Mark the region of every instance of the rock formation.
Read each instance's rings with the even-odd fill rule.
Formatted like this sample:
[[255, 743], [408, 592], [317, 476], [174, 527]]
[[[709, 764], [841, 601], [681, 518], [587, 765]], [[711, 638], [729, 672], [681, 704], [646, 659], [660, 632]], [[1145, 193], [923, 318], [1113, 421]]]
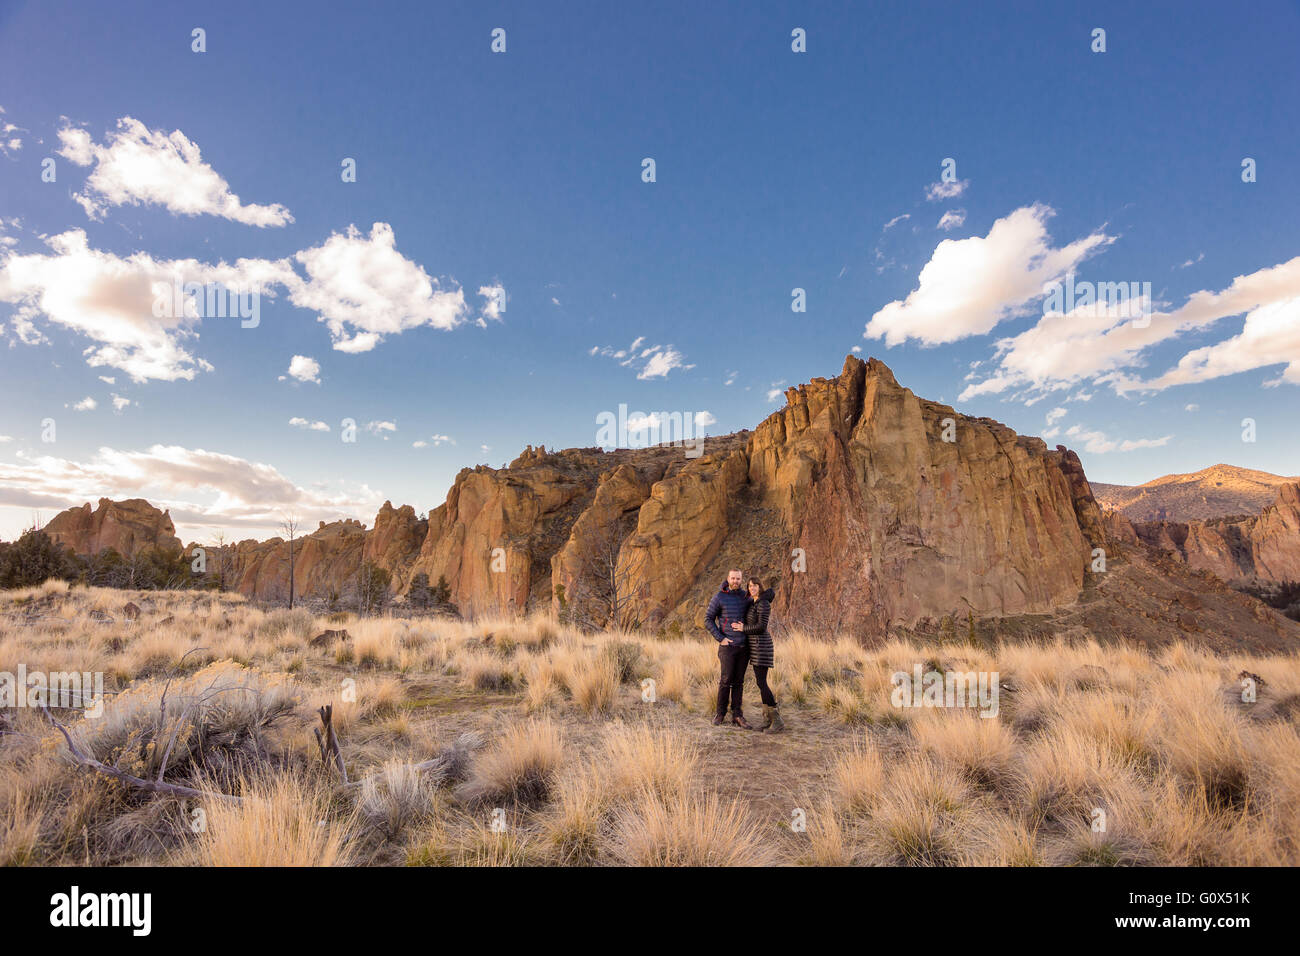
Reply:
[[1186, 522], [1158, 521], [1131, 524], [1119, 513], [1109, 512], [1108, 519], [1121, 535], [1127, 533], [1151, 546], [1169, 553], [1192, 569], [1208, 571], [1224, 581], [1243, 584], [1277, 584], [1300, 581], [1300, 483], [1283, 484], [1278, 490], [1276, 500], [1257, 515]]
[[44, 530], [51, 540], [78, 554], [96, 554], [110, 548], [128, 558], [147, 548], [179, 551], [182, 546], [168, 512], [159, 510], [143, 499], [130, 499], [116, 502], [102, 497], [93, 512], [89, 503], [61, 512], [45, 525]]
[[1102, 508], [1119, 511], [1132, 522], [1169, 521], [1186, 522], [1258, 513], [1274, 501], [1281, 486], [1300, 481], [1300, 477], [1288, 477], [1220, 463], [1193, 473], [1167, 475], [1136, 486], [1116, 485], [1092, 482], [1092, 490]]
[[[774, 609], [780, 620], [826, 632], [865, 636], [928, 621], [1057, 613], [1074, 606], [1098, 578], [1089, 571], [1096, 549], [1155, 549], [1162, 566], [1209, 570], [1227, 580], [1300, 578], [1300, 485], [1284, 488], [1276, 504], [1256, 517], [1225, 523], [1134, 525], [1119, 512], [1101, 513], [1077, 455], [984, 418], [969, 417], [903, 389], [883, 362], [848, 356], [840, 374], [786, 390], [787, 404], [754, 429], [704, 440], [703, 449], [670, 445], [618, 450], [528, 448], [507, 467], [462, 469], [443, 503], [419, 520], [413, 507], [384, 503], [371, 530], [353, 520], [324, 524], [295, 542], [295, 589], [303, 598], [347, 601], [356, 591], [364, 561], [390, 571], [393, 591], [404, 594], [417, 574], [444, 583], [463, 614], [572, 613], [589, 622], [694, 628], [710, 596], [731, 566], [778, 579]], [[62, 514], [50, 527], [78, 551], [172, 539], [171, 521], [142, 502], [103, 503], [93, 516], [88, 507]], [[252, 597], [276, 600], [288, 595], [288, 543], [279, 539], [240, 542], [208, 562], [224, 570], [228, 585]], [[1194, 587], [1193, 572], [1183, 568], [1173, 589]]]

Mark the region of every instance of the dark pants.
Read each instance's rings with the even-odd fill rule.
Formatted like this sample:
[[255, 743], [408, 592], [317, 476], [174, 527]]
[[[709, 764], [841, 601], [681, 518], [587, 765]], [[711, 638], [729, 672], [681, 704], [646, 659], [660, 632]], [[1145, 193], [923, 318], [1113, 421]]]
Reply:
[[717, 715], [725, 716], [729, 694], [732, 716], [743, 716], [742, 703], [743, 683], [749, 660], [749, 650], [747, 645], [725, 645], [719, 644], [718, 655], [721, 667], [717, 698]]
[[767, 683], [767, 675], [769, 667], [761, 665], [754, 665], [753, 669], [756, 681], [761, 697], [763, 704], [770, 707], [776, 707], [776, 700]]

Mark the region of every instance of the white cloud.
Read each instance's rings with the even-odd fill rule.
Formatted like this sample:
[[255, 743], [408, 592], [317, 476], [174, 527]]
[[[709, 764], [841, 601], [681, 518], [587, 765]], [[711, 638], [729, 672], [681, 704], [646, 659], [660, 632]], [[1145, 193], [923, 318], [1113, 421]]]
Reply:
[[1141, 449], [1165, 446], [1173, 436], [1167, 435], [1157, 439], [1145, 439], [1116, 441], [1109, 438], [1101, 431], [1087, 429], [1076, 424], [1065, 431], [1065, 435], [1082, 442], [1084, 451], [1093, 454], [1103, 454], [1115, 451], [1126, 452]]
[[[206, 264], [193, 259], [160, 261], [141, 251], [125, 258], [90, 248], [84, 230], [72, 230], [45, 239], [51, 254], [19, 255], [0, 247], [0, 301], [18, 305], [9, 325], [13, 336], [27, 345], [46, 340], [34, 321], [39, 317], [74, 330], [99, 344], [84, 352], [90, 367], [109, 366], [126, 372], [134, 381], [191, 379], [213, 367], [187, 349], [202, 320], [193, 298], [180, 311], [170, 307], [170, 295], [156, 295], [154, 291], [192, 283], [223, 286], [272, 298], [283, 287], [293, 305], [318, 312], [318, 320], [327, 324], [337, 351], [370, 351], [388, 335], [424, 325], [450, 330], [468, 319], [462, 290], [444, 291], [421, 267], [397, 252], [391, 226], [376, 222], [367, 238], [350, 226], [346, 235], [334, 234], [321, 245], [282, 260], [240, 259], [233, 263]], [[294, 269], [295, 261], [306, 269], [306, 279]]]
[[70, 407], [77, 411], [85, 411], [97, 409], [97, 401], [92, 397], [88, 396], [77, 402]]
[[57, 153], [80, 166], [96, 166], [86, 179], [85, 192], [73, 195], [91, 219], [102, 219], [108, 208], [122, 205], [157, 204], [183, 216], [211, 215], [258, 227], [282, 226], [295, 220], [283, 205], [242, 204], [227, 182], [202, 160], [198, 146], [177, 129], [170, 134], [149, 128], [130, 116], [119, 119], [116, 131], [108, 134], [104, 145], [97, 145], [86, 130], [68, 126], [58, 132], [62, 147]]
[[1279, 364], [1287, 365], [1278, 376], [1265, 382], [1266, 387], [1284, 384], [1300, 385], [1300, 296], [1282, 301], [1270, 303], [1247, 313], [1241, 333], [1214, 344], [1195, 349], [1185, 354], [1172, 369], [1149, 381], [1131, 386], [1143, 390], [1160, 390], [1175, 385], [1202, 382], [1238, 373]]
[[638, 375], [638, 379], [646, 379], [665, 376], [675, 368], [689, 368], [694, 367], [683, 364], [683, 355], [670, 345], [661, 350], [650, 353], [649, 357], [641, 371]]
[[914, 339], [925, 345], [943, 344], [990, 332], [1000, 321], [1029, 312], [1029, 303], [1044, 296], [1044, 284], [1060, 279], [1088, 257], [1114, 240], [1099, 231], [1059, 249], [1050, 246], [1045, 224], [1054, 211], [1044, 205], [1026, 206], [995, 222], [987, 236], [941, 241], [918, 277], [918, 287], [903, 301], [893, 301], [877, 312], [867, 324], [864, 338], [884, 338], [889, 347]]
[[[1199, 291], [1173, 311], [1150, 311], [1148, 321], [1138, 325], [1123, 308], [1082, 307], [1069, 314], [1049, 313], [1026, 331], [996, 343], [997, 369], [989, 378], [966, 389], [960, 399], [1022, 387], [1041, 392], [1067, 388], [1084, 381], [1111, 385], [1115, 392], [1152, 391], [1275, 365], [1287, 366], [1270, 384], [1300, 383], [1300, 256], [1286, 262], [1235, 278], [1229, 287], [1219, 292]], [[1225, 318], [1245, 314], [1242, 333], [1186, 353], [1172, 369], [1146, 382], [1129, 371], [1145, 362], [1144, 353], [1158, 345], [1204, 329]]]
[[785, 390], [785, 386], [783, 382], [773, 383], [773, 384], [766, 394], [766, 400], [770, 403], [775, 402], [784, 396]]
[[351, 225], [345, 234], [335, 233], [320, 246], [299, 252], [293, 258], [306, 269], [308, 280], [292, 283], [289, 295], [294, 305], [316, 311], [331, 333], [336, 350], [355, 353], [372, 350], [383, 338], [425, 325], [448, 331], [467, 321], [468, 309], [462, 288], [445, 289], [418, 264], [402, 256], [396, 249], [394, 232], [388, 223], [374, 223], [368, 238]]
[[300, 355], [293, 355], [287, 370], [287, 374], [298, 381], [320, 384], [320, 377], [321, 367], [318, 361], [311, 357]]
[[170, 307], [155, 316], [156, 289], [192, 282], [237, 285], [274, 296], [273, 285], [293, 275], [286, 265], [262, 260], [239, 260], [234, 264], [207, 265], [194, 260], [157, 260], [142, 251], [124, 258], [88, 247], [86, 232], [77, 228], [45, 239], [51, 254], [0, 254], [0, 300], [17, 305], [13, 321], [15, 334], [28, 345], [44, 340], [34, 321], [38, 316], [82, 334], [96, 344], [84, 351], [88, 366], [118, 368], [135, 381], [193, 379], [198, 371], [212, 369], [210, 364], [188, 351], [185, 344], [196, 337], [195, 329], [200, 320], [193, 314], [172, 315]]
[[[0, 153], [10, 157], [19, 152], [23, 146], [23, 141], [21, 137], [14, 134], [30, 131], [7, 121], [0, 124]], [[4, 107], [0, 107], [0, 116], [5, 113]]]
[[[436, 434], [431, 436], [427, 441], [423, 440], [418, 440], [412, 443], [412, 447], [417, 448], [422, 448], [432, 446], [436, 447], [446, 443], [455, 444], [455, 441], [449, 436], [442, 434]], [[487, 446], [484, 446], [485, 451]]]
[[1198, 403], [1190, 403], [1186, 405], [1184, 410], [1187, 412], [1194, 412], [1199, 411], [1200, 407]]
[[115, 393], [112, 393], [111, 397], [114, 410], [119, 413], [127, 407], [133, 404], [131, 400]]
[[696, 365], [684, 363], [684, 356], [671, 344], [665, 346], [657, 345], [642, 347], [645, 336], [639, 336], [625, 349], [617, 349], [607, 346], [593, 346], [588, 355], [599, 355], [617, 360], [622, 367], [640, 367], [637, 377], [642, 380], [667, 376], [674, 369], [691, 370]]
[[309, 491], [299, 487], [272, 466], [201, 449], [155, 445], [144, 451], [122, 451], [102, 446], [90, 460], [79, 461], [48, 456], [30, 457], [20, 453], [15, 463], [0, 462], [0, 506], [60, 509], [103, 498], [145, 497], [158, 507], [169, 509], [183, 540], [208, 540], [207, 529], [237, 529], [251, 536], [264, 537], [277, 534], [281, 514], [292, 511], [300, 514], [305, 528], [315, 521], [332, 521], [344, 516], [371, 518], [384, 498], [363, 485], [359, 490], [330, 494], [320, 489]]
[[325, 421], [311, 421], [301, 417], [293, 417], [288, 421], [291, 426], [314, 431], [321, 431], [326, 432], [330, 431], [330, 427]]
[[697, 429], [708, 427], [717, 423], [716, 417], [710, 412], [706, 410], [705, 411], [697, 412], [694, 417], [694, 423]]
[[1068, 410], [1063, 407], [1057, 407], [1048, 411], [1046, 415], [1046, 424], [1050, 426], [1054, 424], [1068, 414]]
[[107, 384], [111, 385], [115, 384], [115, 376], [107, 376], [101, 375], [97, 377]]
[[486, 327], [486, 321], [501, 321], [501, 317], [505, 310], [508, 296], [502, 283], [498, 282], [488, 286], [483, 286], [478, 289], [478, 295], [486, 300], [481, 314], [476, 323], [481, 327]]
[[937, 228], [949, 231], [955, 228], [960, 228], [964, 223], [966, 219], [966, 211], [962, 209], [946, 211], [937, 224]]
[[372, 434], [387, 439], [387, 435], [383, 433], [394, 432], [398, 429], [394, 421], [372, 421], [365, 424], [363, 427]]
[[937, 201], [956, 198], [962, 195], [969, 184], [969, 179], [949, 182], [936, 182], [929, 185], [926, 189], [925, 198], [929, 201]]
[[910, 214], [900, 214], [887, 222], [882, 229], [882, 234], [901, 222], [905, 221], [911, 218]]

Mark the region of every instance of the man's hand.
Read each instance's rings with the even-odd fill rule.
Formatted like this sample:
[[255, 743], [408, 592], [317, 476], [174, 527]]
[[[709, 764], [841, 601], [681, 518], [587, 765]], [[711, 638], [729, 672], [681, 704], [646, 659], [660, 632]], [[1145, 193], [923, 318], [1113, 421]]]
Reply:
[[742, 631], [744, 626], [742, 622], [736, 621], [731, 623], [731, 628], [735, 631]]
[[729, 645], [732, 643], [730, 639], [724, 639], [719, 643], [722, 645]]

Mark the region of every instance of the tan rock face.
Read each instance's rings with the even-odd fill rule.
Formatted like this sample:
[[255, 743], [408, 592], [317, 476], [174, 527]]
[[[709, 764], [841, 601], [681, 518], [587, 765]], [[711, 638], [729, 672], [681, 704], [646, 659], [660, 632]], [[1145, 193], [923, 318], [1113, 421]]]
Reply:
[[417, 558], [428, 533], [429, 520], [418, 520], [413, 506], [405, 505], [395, 509], [387, 500], [377, 513], [373, 529], [365, 536], [364, 559], [390, 572], [395, 590], [401, 591], [408, 587], [411, 569]]
[[125, 556], [133, 556], [144, 549], [180, 550], [182, 546], [168, 512], [159, 510], [143, 499], [130, 499], [117, 502], [102, 497], [93, 512], [88, 502], [79, 508], [71, 508], [54, 517], [43, 529], [52, 540], [81, 555], [94, 555], [110, 547]]
[[446, 502], [429, 516], [428, 531], [410, 574], [425, 572], [433, 583], [444, 577], [451, 589], [452, 601], [467, 614], [520, 613], [531, 607], [550, 607], [552, 596], [549, 582], [550, 554], [558, 549], [577, 513], [569, 506], [589, 492], [588, 478], [548, 463], [551, 458], [529, 452], [508, 469], [498, 470], [484, 467], [460, 472]]
[[1207, 571], [1226, 581], [1241, 583], [1280, 583], [1300, 580], [1300, 482], [1279, 487], [1275, 502], [1259, 514], [1243, 518], [1184, 522], [1156, 521], [1134, 525], [1136, 535], [1146, 544], [1165, 551], [1194, 569]]
[[746, 456], [737, 450], [722, 458], [707, 456], [691, 460], [674, 473], [655, 483], [639, 511], [636, 530], [623, 544], [618, 557], [618, 576], [629, 582], [631, 619], [651, 626], [664, 620], [716, 553], [727, 532], [728, 499], [746, 479]]
[[[453, 602], [468, 616], [559, 609], [556, 584], [569, 596], [594, 594], [588, 576], [594, 555], [611, 550], [623, 608], [639, 623], [699, 626], [705, 604], [730, 567], [780, 578], [775, 605], [778, 620], [827, 632], [870, 637], [894, 623], [1045, 612], [1075, 605], [1095, 549], [1150, 544], [1172, 554], [1159, 560], [1210, 571], [1225, 579], [1300, 580], [1300, 484], [1286, 487], [1273, 507], [1246, 521], [1135, 525], [1116, 511], [1102, 515], [1075, 453], [913, 395], [881, 362], [848, 357], [840, 374], [787, 391], [788, 404], [750, 432], [709, 438], [697, 459], [681, 448], [526, 450], [508, 467], [464, 469], [441, 504], [422, 521], [411, 507], [383, 504], [370, 530], [354, 520], [325, 524], [294, 543], [295, 588], [304, 599], [354, 598], [363, 560], [389, 570], [394, 591], [404, 593], [417, 573], [447, 580]], [[126, 547], [175, 537], [169, 518], [142, 502], [104, 503], [61, 514], [49, 527], [84, 553], [107, 542]], [[225, 560], [229, 585], [254, 598], [282, 599], [288, 596], [288, 543], [243, 541], [208, 559], [210, 570]]]
[[650, 494], [649, 486], [632, 466], [626, 464], [601, 475], [592, 503], [578, 516], [562, 549], [551, 558], [552, 609], [556, 614], [572, 603], [574, 613], [583, 619], [605, 618], [617, 612], [619, 602], [612, 600], [608, 592], [617, 588], [618, 561], [626, 523], [635, 517]]
[[1076, 457], [1063, 448], [1050, 452], [1040, 439], [1021, 437], [997, 422], [960, 416], [949, 407], [922, 400], [900, 386], [883, 363], [849, 358], [837, 379], [819, 380], [788, 394], [789, 405], [754, 430], [749, 479], [779, 509], [807, 570], [787, 575], [778, 591], [777, 612], [815, 619], [823, 626], [876, 630], [891, 622], [907, 622], [954, 613], [1009, 614], [1042, 611], [1075, 600], [1093, 547], [1104, 542], [1102, 520]]
[[[293, 541], [294, 589], [297, 596], [305, 598], [337, 599], [356, 589], [369, 532], [361, 523], [352, 519], [322, 525], [314, 532]], [[279, 537], [266, 541], [244, 540], [228, 551], [227, 587], [251, 597], [270, 600], [285, 600], [289, 594], [289, 542]], [[213, 571], [223, 556], [219, 554], [209, 554], [209, 573]]]

